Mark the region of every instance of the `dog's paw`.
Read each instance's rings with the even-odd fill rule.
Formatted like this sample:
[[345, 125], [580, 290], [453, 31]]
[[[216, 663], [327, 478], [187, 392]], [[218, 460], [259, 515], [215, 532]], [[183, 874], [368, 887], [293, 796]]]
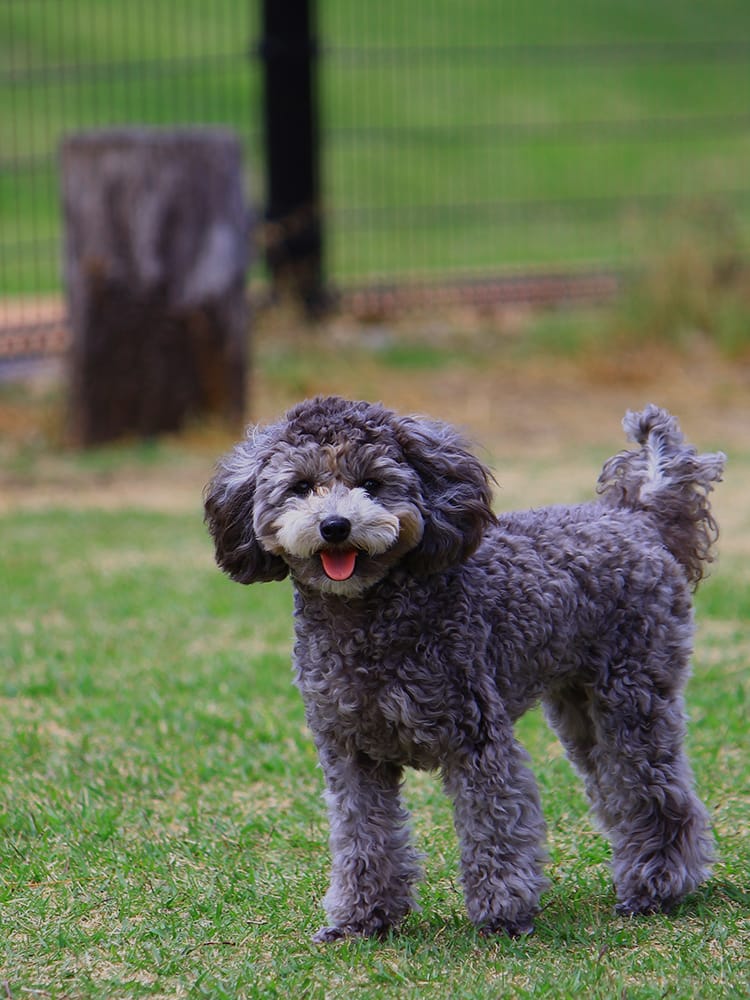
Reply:
[[671, 913], [680, 901], [680, 897], [660, 892], [652, 886], [640, 888], [619, 900], [615, 906], [615, 912], [622, 917], [647, 917], [654, 913]]
[[313, 943], [329, 943], [352, 938], [365, 937], [384, 937], [387, 933], [389, 928], [380, 926], [370, 927], [360, 924], [349, 924], [342, 926], [327, 926], [322, 928], [313, 935]]
[[615, 907], [616, 914], [627, 917], [646, 916], [661, 913], [669, 914], [674, 908], [677, 902], [673, 899], [661, 899], [645, 893], [631, 896], [618, 902]]
[[506, 921], [499, 919], [488, 923], [479, 928], [480, 935], [488, 937], [498, 935], [506, 935], [515, 939], [529, 936], [534, 933], [534, 923], [531, 917], [514, 921]]
[[353, 935], [345, 928], [334, 926], [323, 927], [314, 934], [312, 940], [316, 943], [328, 943], [338, 941]]

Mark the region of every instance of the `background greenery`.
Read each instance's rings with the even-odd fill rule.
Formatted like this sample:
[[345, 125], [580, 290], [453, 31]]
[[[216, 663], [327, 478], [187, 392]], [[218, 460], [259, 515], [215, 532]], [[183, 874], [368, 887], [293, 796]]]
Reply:
[[[291, 602], [287, 584], [241, 589], [218, 574], [201, 520], [200, 489], [226, 439], [200, 428], [182, 440], [73, 455], [63, 449], [61, 390], [0, 385], [0, 991], [4, 997], [180, 997], [441, 998], [558, 997], [744, 997], [750, 980], [750, 805], [747, 755], [750, 447], [747, 438], [748, 282], [740, 263], [747, 246], [747, 109], [750, 6], [738, 0], [711, 3], [481, 0], [362, 4], [320, 0], [326, 209], [331, 213], [329, 263], [336, 280], [523, 267], [621, 262], [657, 253], [658, 262], [613, 314], [490, 315], [430, 316], [419, 338], [381, 323], [352, 335], [345, 316], [332, 329], [290, 337], [275, 327], [255, 341], [252, 399], [256, 415], [272, 416], [293, 399], [322, 390], [371, 397], [457, 419], [484, 440], [501, 469], [498, 504], [522, 506], [587, 497], [602, 459], [620, 444], [616, 423], [624, 407], [653, 397], [675, 408], [700, 444], [730, 451], [727, 481], [720, 489], [723, 560], [697, 595], [698, 641], [691, 685], [689, 743], [699, 788], [714, 819], [720, 857], [714, 878], [673, 916], [631, 921], [614, 916], [606, 844], [591, 828], [579, 784], [536, 712], [523, 720], [519, 733], [532, 754], [549, 826], [551, 887], [534, 938], [518, 942], [478, 938], [463, 914], [450, 809], [433, 776], [409, 775], [406, 791], [428, 871], [418, 912], [389, 940], [314, 947], [329, 863], [321, 777], [290, 674]], [[242, 0], [54, 0], [5, 0], [0, 10], [0, 296], [58, 289], [57, 144], [65, 131], [130, 122], [230, 124], [243, 136], [252, 202], [262, 204], [258, 121], [257, 6]], [[505, 45], [501, 59], [475, 49]]]
[[6, 517], [0, 527], [9, 590], [0, 621], [4, 639], [0, 762], [2, 847], [0, 969], [10, 998], [41, 990], [42, 996], [391, 997], [723, 997], [740, 996], [747, 973], [748, 804], [745, 742], [747, 682], [739, 621], [750, 618], [747, 588], [741, 597], [731, 572], [708, 584], [697, 603], [701, 627], [697, 674], [690, 688], [691, 745], [698, 781], [716, 822], [721, 859], [715, 879], [673, 917], [634, 921], [614, 917], [605, 843], [591, 829], [579, 786], [538, 715], [525, 719], [520, 732], [535, 761], [550, 830], [552, 887], [533, 939], [482, 941], [466, 923], [457, 881], [457, 852], [448, 805], [432, 777], [410, 776], [406, 795], [416, 814], [416, 837], [429, 856], [421, 911], [388, 943], [356, 942], [326, 949], [312, 946], [328, 866], [320, 773], [289, 671], [290, 595], [286, 586], [245, 589], [231, 585], [215, 572], [198, 516], [56, 512]]
[[0, 994], [11, 1000], [32, 996], [63, 998], [176, 997], [410, 998], [496, 1000], [501, 997], [735, 998], [745, 994], [750, 972], [750, 797], [746, 746], [750, 596], [748, 583], [750, 458], [742, 366], [717, 360], [704, 345], [674, 356], [642, 354], [639, 368], [627, 366], [625, 350], [607, 382], [609, 353], [571, 347], [550, 362], [543, 329], [532, 325], [514, 347], [497, 332], [468, 331], [466, 317], [450, 336], [433, 319], [423, 335], [328, 331], [317, 336], [273, 329], [259, 339], [253, 397], [257, 414], [272, 415], [293, 398], [319, 390], [374, 396], [470, 423], [499, 478], [498, 505], [505, 508], [588, 498], [602, 460], [621, 444], [617, 421], [625, 405], [656, 396], [673, 408], [700, 447], [724, 447], [731, 453], [726, 482], [717, 489], [722, 559], [698, 593], [695, 673], [688, 688], [689, 746], [699, 788], [714, 822], [720, 856], [713, 879], [672, 916], [631, 921], [614, 915], [606, 842], [592, 829], [581, 787], [537, 712], [521, 720], [519, 735], [532, 754], [549, 829], [551, 887], [532, 939], [481, 939], [464, 916], [450, 808], [434, 775], [409, 774], [406, 789], [418, 843], [428, 856], [420, 910], [389, 940], [314, 946], [329, 863], [321, 776], [290, 671], [291, 595], [287, 583], [241, 588], [218, 573], [201, 515], [200, 490], [227, 438], [203, 427], [176, 441], [126, 445], [77, 455], [58, 448], [60, 396], [0, 386], [0, 549], [3, 561], [0, 645]]
[[[505, 268], [603, 266], [640, 260], [678, 233], [683, 213], [707, 206], [730, 221], [734, 238], [746, 249], [750, 222], [750, 136], [745, 95], [750, 88], [750, 7], [742, 0], [716, 0], [711, 5], [646, 0], [519, 3], [515, 0], [438, 0], [410, 5], [390, 0], [373, 4], [319, 0], [324, 207], [328, 217], [328, 266], [333, 281], [432, 275], [474, 275]], [[57, 148], [62, 136], [72, 130], [126, 123], [229, 125], [240, 133], [245, 147], [250, 199], [258, 209], [263, 205], [260, 147], [259, 5], [241, 0], [148, 0], [68, 0], [5, 0], [0, 15], [0, 295], [55, 290], [59, 285]]]

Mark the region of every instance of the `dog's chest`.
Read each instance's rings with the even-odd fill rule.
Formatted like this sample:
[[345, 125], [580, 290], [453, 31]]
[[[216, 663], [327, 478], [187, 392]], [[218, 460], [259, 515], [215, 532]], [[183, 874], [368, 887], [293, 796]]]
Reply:
[[298, 617], [295, 656], [298, 684], [305, 701], [309, 723], [314, 732], [325, 734], [376, 759], [383, 759], [419, 767], [437, 767], [442, 757], [466, 741], [466, 677], [444, 669], [445, 659], [455, 659], [446, 647], [446, 638], [413, 617], [389, 616], [387, 623], [377, 615], [346, 622], [347, 628], [337, 628], [335, 621]]
[[442, 706], [426, 704], [415, 696], [403, 682], [384, 680], [380, 683], [358, 684], [339, 683], [321, 698], [304, 691], [311, 725], [315, 730], [329, 734], [352, 750], [360, 751], [375, 759], [381, 759], [417, 767], [434, 767], [451, 742]]

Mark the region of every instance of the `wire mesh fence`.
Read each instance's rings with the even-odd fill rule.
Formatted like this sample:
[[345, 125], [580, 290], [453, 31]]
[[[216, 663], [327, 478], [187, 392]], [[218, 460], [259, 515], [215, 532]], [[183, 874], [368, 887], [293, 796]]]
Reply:
[[[516, 0], [431, 0], [417, 4], [317, 0], [321, 183], [326, 280], [335, 287], [472, 282], [488, 277], [608, 270], [629, 266], [692, 230], [746, 251], [750, 234], [750, 6], [743, 0], [717, 0], [710, 5], [623, 0], [520, 3]], [[19, 329], [53, 322], [60, 314], [60, 217], [57, 149], [69, 132], [122, 124], [230, 126], [243, 143], [248, 195], [258, 219], [263, 217], [261, 0], [5, 0], [0, 9], [0, 326]], [[254, 275], [263, 280], [259, 246]]]
[[0, 7], [0, 326], [20, 328], [53, 323], [61, 314], [61, 223], [58, 151], [62, 139], [72, 132], [132, 124], [158, 126], [193, 125], [230, 125], [243, 140], [249, 192], [256, 202], [262, 197], [254, 187], [261, 172], [257, 169], [259, 74], [250, 46], [257, 35], [257, 5], [236, 0], [215, 0], [209, 5], [196, 0], [6, 0]]
[[334, 275], [364, 277], [473, 275], [500, 271], [620, 266], [642, 257], [695, 214], [726, 217], [746, 241], [749, 208], [750, 122], [745, 95], [750, 81], [750, 8], [722, 3], [724, 14], [666, 2], [655, 4], [458, 3], [437, 1], [419, 6], [388, 2], [372, 5], [367, 17], [354, 5], [323, 5], [326, 194], [330, 212], [331, 270]]

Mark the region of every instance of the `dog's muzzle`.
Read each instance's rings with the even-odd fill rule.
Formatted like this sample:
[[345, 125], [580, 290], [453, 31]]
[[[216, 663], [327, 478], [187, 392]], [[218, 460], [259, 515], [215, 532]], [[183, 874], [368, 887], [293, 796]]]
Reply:
[[[328, 578], [337, 582], [344, 582], [352, 576], [356, 568], [357, 550], [352, 548], [339, 548], [331, 550], [323, 549], [320, 553], [321, 563], [325, 573]], [[339, 545], [343, 543], [349, 538], [352, 528], [351, 521], [345, 517], [337, 515], [325, 518], [319, 525], [320, 535], [326, 543]]]

